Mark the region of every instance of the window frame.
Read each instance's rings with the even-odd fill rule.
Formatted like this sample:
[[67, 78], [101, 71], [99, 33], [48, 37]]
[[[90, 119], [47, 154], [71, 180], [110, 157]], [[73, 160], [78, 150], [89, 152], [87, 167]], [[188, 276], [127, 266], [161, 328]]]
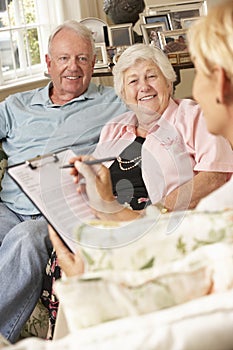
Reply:
[[[35, 22], [30, 23], [28, 24], [20, 23], [19, 14], [17, 14], [17, 20], [15, 17], [15, 25], [0, 28], [0, 33], [5, 32], [9, 33], [11, 51], [11, 55], [14, 56], [13, 45], [14, 45], [12, 33], [17, 33], [17, 47], [19, 51], [23, 52], [25, 57], [20, 56], [21, 64], [20, 68], [16, 67], [14, 58], [13, 68], [7, 71], [3, 71], [3, 67], [0, 60], [0, 81], [1, 89], [10, 85], [15, 82], [21, 80], [23, 83], [36, 77], [40, 76], [43, 81], [45, 68], [45, 61], [44, 57], [47, 52], [47, 44], [49, 36], [53, 28], [63, 21], [64, 21], [63, 14], [63, 5], [62, 7], [63, 0], [48, 0], [50, 1], [33, 0], [35, 5]], [[40, 63], [32, 65], [29, 59], [27, 59], [26, 55], [29, 51], [29, 46], [26, 38], [27, 31], [31, 29], [36, 29], [38, 34], [38, 43], [39, 47]], [[12, 0], [12, 6], [19, 11], [23, 3], [22, 0]], [[57, 11], [54, 11], [55, 7]]]

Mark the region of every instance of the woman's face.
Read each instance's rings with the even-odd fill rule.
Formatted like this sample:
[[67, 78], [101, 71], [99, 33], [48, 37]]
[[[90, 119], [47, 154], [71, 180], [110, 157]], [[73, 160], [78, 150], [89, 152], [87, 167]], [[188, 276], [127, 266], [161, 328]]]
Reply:
[[208, 76], [204, 74], [197, 60], [194, 60], [195, 68], [196, 73], [193, 84], [193, 95], [194, 99], [198, 102], [201, 107], [203, 111], [204, 116], [206, 120], [207, 127], [210, 132], [216, 135], [226, 135], [228, 128], [228, 117], [223, 113], [222, 105], [217, 103], [216, 100], [219, 96], [218, 84], [217, 71], [213, 71], [211, 75]]
[[149, 116], [153, 117], [153, 120], [159, 118], [168, 106], [169, 100], [171, 93], [171, 86], [166, 80], [158, 66], [154, 62], [150, 60], [145, 60], [136, 63], [131, 67], [126, 70], [124, 76], [124, 92], [123, 96], [126, 103], [130, 108], [136, 112], [144, 113]]

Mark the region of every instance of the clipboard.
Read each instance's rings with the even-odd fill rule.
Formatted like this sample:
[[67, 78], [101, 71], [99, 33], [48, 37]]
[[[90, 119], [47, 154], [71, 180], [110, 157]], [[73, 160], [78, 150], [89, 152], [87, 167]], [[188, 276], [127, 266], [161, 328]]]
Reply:
[[50, 225], [54, 228], [61, 238], [71, 251], [75, 252], [79, 246], [79, 242], [73, 238], [73, 233], [74, 229], [90, 220], [96, 219], [93, 214], [89, 205], [88, 200], [86, 195], [77, 193], [77, 184], [74, 184], [72, 176], [70, 174], [70, 169], [61, 169], [61, 167], [68, 163], [71, 158], [77, 156], [72, 150], [68, 149], [63, 151], [36, 157], [19, 164], [14, 165], [7, 167], [7, 171], [11, 177], [39, 210], [47, 220]]
[[77, 184], [74, 183], [69, 168], [60, 168], [69, 163], [70, 158], [77, 156], [72, 150], [68, 149], [63, 151], [36, 157], [19, 164], [14, 165], [7, 168], [8, 173], [38, 209], [48, 222], [52, 226], [69, 249], [74, 253], [81, 246], [98, 249], [110, 249], [122, 247], [137, 240], [156, 224], [158, 218], [155, 217], [151, 218], [143, 217], [137, 220], [121, 222], [106, 222], [96, 219], [92, 212], [86, 195], [77, 193]]

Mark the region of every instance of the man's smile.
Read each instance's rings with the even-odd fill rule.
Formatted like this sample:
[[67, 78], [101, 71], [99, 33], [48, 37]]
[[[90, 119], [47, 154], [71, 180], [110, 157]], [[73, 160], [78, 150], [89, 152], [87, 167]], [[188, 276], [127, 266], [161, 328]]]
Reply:
[[72, 80], [76, 80], [82, 77], [80, 76], [65, 76], [66, 79]]

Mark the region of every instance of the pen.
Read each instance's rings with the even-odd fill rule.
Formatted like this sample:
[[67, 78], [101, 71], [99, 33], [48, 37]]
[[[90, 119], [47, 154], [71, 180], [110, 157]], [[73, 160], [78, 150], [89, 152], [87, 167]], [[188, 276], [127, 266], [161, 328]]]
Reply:
[[[112, 161], [118, 159], [115, 157], [107, 157], [105, 158], [98, 159], [88, 160], [84, 160], [83, 163], [90, 165], [98, 164], [106, 161]], [[69, 164], [59, 167], [63, 169], [68, 168], [74, 168], [74, 162], [73, 164]]]

